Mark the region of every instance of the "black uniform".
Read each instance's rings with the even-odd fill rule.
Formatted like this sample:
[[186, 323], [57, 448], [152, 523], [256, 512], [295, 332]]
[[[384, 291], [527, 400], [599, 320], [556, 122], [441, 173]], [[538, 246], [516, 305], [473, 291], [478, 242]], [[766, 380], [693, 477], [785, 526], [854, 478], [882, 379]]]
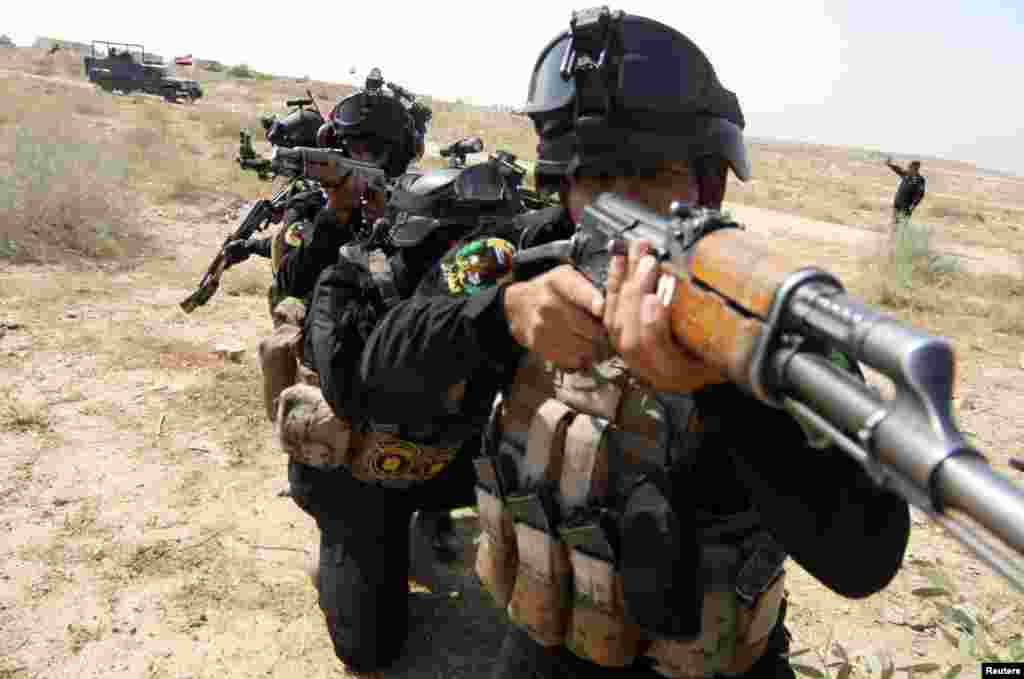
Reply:
[[354, 211], [348, 224], [340, 224], [333, 209], [324, 208], [319, 211], [311, 224], [304, 225], [301, 235], [301, 242], [293, 246], [282, 258], [275, 279], [275, 285], [282, 294], [307, 301], [319, 276], [325, 269], [338, 261], [338, 252], [340, 247], [352, 240], [354, 234], [361, 225], [362, 217], [359, 211]]
[[[272, 317], [276, 306], [288, 295], [280, 290], [276, 277], [275, 247], [280, 247], [281, 257], [294, 247], [301, 245], [301, 239], [298, 235], [310, 225], [324, 205], [325, 197], [319, 188], [310, 189], [306, 188], [291, 196], [281, 216], [282, 230], [270, 238], [254, 237], [232, 241], [225, 246], [226, 268], [232, 267], [246, 260], [253, 255], [272, 260], [272, 268], [275, 274], [268, 292], [268, 305]], [[303, 180], [294, 180], [293, 190], [310, 186]]]
[[[729, 424], [704, 440], [686, 474], [672, 476], [674, 508], [680, 515], [696, 516], [699, 532], [701, 516], [752, 512], [790, 556], [831, 590], [850, 598], [863, 598], [887, 586], [900, 566], [909, 535], [909, 513], [905, 501], [877, 488], [857, 464], [835, 449], [815, 451], [807, 447], [804, 433], [790, 416], [763, 405], [730, 384], [706, 387], [694, 394], [695, 407], [706, 417], [716, 415]], [[413, 426], [444, 410], [441, 397], [451, 385], [465, 380], [481, 407], [490, 407], [497, 392], [507, 387], [523, 351], [510, 336], [503, 308], [503, 287], [495, 287], [468, 297], [421, 296], [400, 303], [376, 326], [362, 355], [358, 379], [378, 403], [390, 403], [405, 425]], [[580, 659], [562, 647], [545, 651], [518, 628], [510, 630], [496, 677], [657, 677], [641, 657], [631, 669], [608, 669]], [[782, 657], [789, 644], [782, 613], [766, 654], [747, 676], [792, 676], [792, 671]], [[668, 420], [681, 417], [667, 397]], [[559, 236], [557, 227], [541, 237], [544, 241]]]
[[894, 199], [893, 208], [893, 218], [894, 222], [900, 219], [908, 219], [924, 197], [926, 190], [926, 179], [918, 173], [913, 174], [890, 162], [886, 165], [894, 172], [901, 177]]
[[[409, 558], [408, 526], [413, 512], [436, 525], [424, 526], [424, 532], [435, 535], [445, 530], [449, 510], [475, 504], [473, 454], [481, 448], [480, 433], [490, 411], [486, 402], [469, 413], [458, 412], [447, 402], [444, 411], [406, 424], [396, 409], [416, 406], [414, 401], [401, 404], [378, 398], [373, 387], [359, 378], [362, 349], [370, 333], [388, 309], [379, 282], [337, 254], [347, 232], [321, 217], [306, 243], [291, 253], [293, 259], [282, 266], [280, 277], [294, 296], [308, 291], [303, 360], [319, 375], [321, 391], [334, 412], [353, 420], [353, 426], [392, 431], [404, 440], [426, 445], [461, 448], [454, 461], [436, 477], [424, 482], [365, 482], [355, 479], [345, 467], [327, 471], [290, 461], [289, 476], [294, 500], [316, 520], [320, 530], [319, 599], [336, 652], [353, 670], [371, 671], [397, 660], [408, 634]], [[449, 243], [428, 240], [415, 248], [401, 249], [389, 259], [396, 297], [408, 298], [428, 266], [449, 248]], [[464, 402], [478, 404], [476, 393], [466, 392]], [[320, 269], [317, 281], [311, 285], [309, 272]]]

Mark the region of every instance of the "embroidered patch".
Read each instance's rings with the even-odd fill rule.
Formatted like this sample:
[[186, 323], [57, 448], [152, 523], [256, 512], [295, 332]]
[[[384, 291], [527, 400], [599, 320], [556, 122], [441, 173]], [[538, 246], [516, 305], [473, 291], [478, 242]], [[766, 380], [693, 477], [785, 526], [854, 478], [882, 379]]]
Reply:
[[445, 257], [441, 264], [441, 270], [446, 280], [449, 292], [455, 295], [474, 295], [483, 290], [501, 284], [511, 273], [513, 256], [516, 250], [510, 242], [499, 238], [485, 238], [470, 242]]
[[298, 247], [302, 245], [303, 241], [303, 226], [302, 222], [295, 222], [287, 227], [285, 239], [286, 244], [291, 247]]
[[370, 466], [373, 471], [383, 477], [400, 475], [406, 472], [412, 465], [418, 452], [418, 448], [410, 442], [396, 439], [378, 442], [374, 456], [370, 462]]

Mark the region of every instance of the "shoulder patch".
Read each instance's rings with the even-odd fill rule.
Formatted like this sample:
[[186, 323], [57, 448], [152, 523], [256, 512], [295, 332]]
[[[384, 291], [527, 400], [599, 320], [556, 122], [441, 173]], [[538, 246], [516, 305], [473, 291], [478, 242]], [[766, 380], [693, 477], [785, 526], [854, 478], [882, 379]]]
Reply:
[[500, 238], [481, 238], [462, 245], [447, 254], [441, 261], [441, 272], [447, 284], [449, 293], [455, 295], [474, 295], [488, 288], [496, 286], [510, 278], [512, 269], [512, 259], [517, 249], [508, 241]]
[[285, 243], [291, 247], [298, 247], [302, 245], [304, 233], [303, 223], [301, 222], [294, 222], [287, 227], [285, 235]]

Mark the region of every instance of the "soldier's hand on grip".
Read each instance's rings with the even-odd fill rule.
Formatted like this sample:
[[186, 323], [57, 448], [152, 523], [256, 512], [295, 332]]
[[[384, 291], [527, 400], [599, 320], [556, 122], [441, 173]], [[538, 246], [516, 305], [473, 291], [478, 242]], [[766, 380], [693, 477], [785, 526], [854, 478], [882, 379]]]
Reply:
[[600, 322], [603, 300], [598, 290], [581, 274], [568, 265], [562, 265], [542, 275], [523, 282], [510, 285], [505, 292], [505, 308], [511, 334], [518, 343], [561, 368], [569, 370], [579, 369], [591, 365], [606, 342], [604, 330]]
[[656, 294], [658, 280], [661, 274], [653, 256], [648, 255], [650, 244], [640, 241], [631, 243], [628, 256], [613, 256], [609, 270], [605, 300], [604, 323], [613, 346], [632, 372], [658, 390], [673, 392], [691, 392], [705, 385], [726, 382], [727, 378], [718, 370], [708, 365], [692, 354], [676, 341], [672, 335], [667, 308], [661, 304]]

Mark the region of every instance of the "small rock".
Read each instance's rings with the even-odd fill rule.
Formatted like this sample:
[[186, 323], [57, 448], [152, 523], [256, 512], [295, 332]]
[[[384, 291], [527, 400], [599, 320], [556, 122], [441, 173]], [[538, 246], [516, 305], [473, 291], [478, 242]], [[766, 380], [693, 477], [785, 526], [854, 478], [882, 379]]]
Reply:
[[240, 363], [245, 353], [245, 349], [237, 345], [227, 344], [219, 344], [214, 347], [214, 353], [219, 356], [231, 362]]
[[897, 625], [906, 625], [907, 621], [905, 612], [903, 610], [893, 607], [887, 607], [883, 612], [883, 619], [890, 624]]
[[79, 316], [78, 312], [74, 311], [67, 311], [65, 314], [65, 318], [70, 319], [77, 319]]

